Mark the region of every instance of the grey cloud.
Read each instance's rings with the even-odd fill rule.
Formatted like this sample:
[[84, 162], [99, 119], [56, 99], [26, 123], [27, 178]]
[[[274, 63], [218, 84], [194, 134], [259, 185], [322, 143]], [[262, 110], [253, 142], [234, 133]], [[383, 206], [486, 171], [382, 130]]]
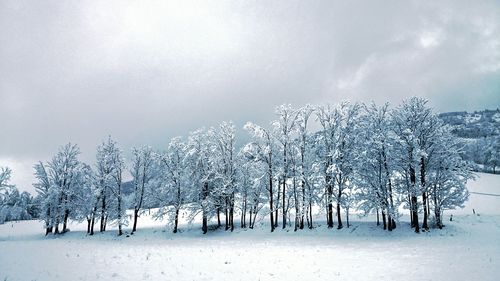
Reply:
[[81, 145], [84, 161], [93, 161], [95, 146], [111, 133], [126, 150], [133, 145], [146, 143], [162, 148], [172, 136], [185, 134], [198, 127], [215, 125], [223, 120], [233, 120], [239, 127], [249, 120], [266, 124], [272, 119], [274, 106], [284, 102], [299, 105], [307, 103], [336, 102], [343, 99], [398, 103], [401, 99], [413, 95], [427, 96], [437, 111], [468, 110], [500, 107], [500, 4], [496, 1], [389, 1], [382, 4], [374, 1], [80, 1], [20, 1], [9, 0], [0, 2], [0, 119], [2, 123], [0, 143], [0, 160], [26, 162], [50, 157], [62, 143], [72, 141]]

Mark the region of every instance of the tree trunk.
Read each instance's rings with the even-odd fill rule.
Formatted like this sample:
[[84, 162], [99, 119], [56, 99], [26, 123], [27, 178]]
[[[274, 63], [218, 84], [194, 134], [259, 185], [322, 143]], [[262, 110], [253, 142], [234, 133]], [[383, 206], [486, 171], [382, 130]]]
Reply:
[[253, 229], [253, 223], [252, 225], [253, 221], [252, 220], [253, 206], [250, 206], [249, 211], [248, 209], [249, 213], [249, 223], [248, 225], [250, 229]]
[[121, 175], [118, 184], [118, 204], [117, 208], [118, 214], [117, 218], [118, 220], [118, 236], [120, 236], [123, 234], [122, 227], [122, 202], [121, 185]]
[[230, 197], [230, 204], [229, 217], [230, 229], [232, 233], [234, 230], [234, 203], [234, 192], [233, 192]]
[[67, 232], [67, 225], [69, 214], [69, 210], [67, 209], [65, 209], [64, 214], [63, 224], [63, 228], [62, 232], [64, 233]]
[[106, 205], [106, 200], [105, 195], [103, 190], [102, 197], [101, 214], [100, 228], [100, 232], [106, 231], [105, 230], [105, 223]]
[[91, 222], [90, 235], [94, 235], [94, 231], [95, 217], [95, 213], [97, 210], [97, 205], [96, 207], [95, 205], [94, 210], [92, 214]]
[[284, 175], [283, 173], [282, 191], [282, 214], [283, 220], [282, 225], [282, 229], [286, 228], [287, 213], [286, 204], [285, 206], [286, 198], [286, 183], [288, 175], [287, 155], [287, 145], [285, 141], [284, 146], [283, 153]]
[[[272, 178], [271, 167], [269, 167], [269, 192], [270, 202], [269, 200], [270, 208], [270, 218], [271, 228], [271, 232], [273, 232], [275, 228], [275, 224], [273, 214], [273, 191]], [[253, 229], [253, 224], [252, 227]]]
[[380, 225], [379, 214], [379, 210], [377, 207], [376, 212], [376, 221], [378, 227]]
[[[420, 232], [418, 217], [418, 203], [417, 198], [415, 194], [415, 190], [412, 190], [410, 191], [411, 195], [411, 209], [413, 220], [412, 218], [412, 223], [415, 228], [415, 232], [418, 233]], [[410, 175], [411, 187], [415, 189], [416, 179], [416, 175], [415, 170], [410, 164], [409, 171], [410, 171]], [[412, 157], [409, 158], [412, 159]], [[411, 156], [411, 151], [410, 154]]]
[[309, 229], [313, 229], [313, 224], [312, 209], [312, 202], [309, 202], [309, 220], [310, 226], [309, 224]]
[[427, 199], [427, 195], [425, 191], [426, 184], [425, 171], [425, 161], [423, 157], [421, 157], [420, 164], [420, 177], [421, 185], [423, 189], [422, 196], [424, 215], [422, 227], [424, 230], [428, 230], [428, 216]]
[[383, 229], [386, 230], [387, 228], [387, 224], [385, 211], [382, 209], [381, 213], [382, 215]]
[[278, 226], [279, 221], [278, 217], [278, 213], [280, 201], [281, 191], [281, 183], [278, 179], [278, 184], [277, 197], [275, 209], [275, 228], [279, 227]]
[[337, 229], [342, 229], [343, 227], [341, 216], [341, 211], [340, 202], [337, 202], [337, 212], [338, 224]]
[[225, 216], [225, 230], [227, 231], [229, 228], [229, 213], [228, 200], [226, 197], [225, 212], [224, 210]]
[[442, 221], [441, 214], [441, 210], [439, 205], [437, 201], [437, 197], [436, 194], [437, 190], [436, 189], [436, 185], [433, 185], [434, 193], [434, 197], [433, 195], [434, 201], [434, 211], [436, 220], [436, 224], [439, 229], [442, 229], [443, 226]]
[[174, 228], [173, 233], [177, 233], [178, 229], [178, 221], [179, 211], [179, 207], [176, 208], [176, 209], [174, 221]]
[[328, 203], [327, 216], [327, 220], [328, 228], [332, 228], [334, 226], [333, 217], [333, 202], [332, 204], [333, 189], [330, 183], [326, 183], [328, 184], [327, 189], [327, 197]]
[[241, 219], [241, 228], [246, 228], [246, 220], [247, 204], [247, 198], [246, 193], [243, 199], [243, 205]]
[[217, 216], [218, 226], [217, 226], [218, 228], [221, 227], [220, 212], [220, 207], [217, 207]]
[[133, 225], [132, 232], [133, 234], [136, 230], [137, 225], [138, 213], [139, 211], [136, 207], [134, 210], [134, 220]]
[[207, 216], [205, 210], [203, 210], [202, 219], [202, 230], [203, 234], [206, 234], [208, 230], [207, 220]]
[[412, 198], [413, 216], [414, 223], [415, 227], [415, 232], [418, 233], [420, 232], [420, 229], [418, 219], [418, 206], [417, 197], [415, 196], [410, 197]]
[[90, 232], [91, 218], [87, 218], [87, 234], [91, 233]]
[[286, 202], [286, 175], [283, 180], [282, 191], [282, 219], [283, 217], [282, 225], [282, 229], [285, 229], [286, 227], [287, 214], [285, 200]]
[[46, 229], [46, 234], [44, 235], [49, 235], [47, 234], [52, 233], [52, 227], [50, 225], [51, 221], [50, 216], [50, 203], [47, 209], [46, 216], [47, 218], [45, 223]]
[[423, 207], [424, 211], [424, 216], [423, 220], [422, 229], [426, 230], [427, 231], [429, 229], [428, 224], [428, 208], [427, 206], [428, 202], [427, 198], [427, 194], [428, 193], [424, 192], [422, 194]]
[[389, 226], [388, 230], [391, 231], [396, 228], [396, 224], [394, 219], [393, 218], [394, 214], [395, 216], [392, 189], [392, 183], [388, 166], [387, 161], [387, 159], [385, 151], [385, 147], [383, 147], [382, 154], [384, 161], [384, 167], [387, 179], [388, 179], [389, 204], [390, 208], [389, 208], [387, 213], [388, 215], [388, 222]]
[[350, 226], [349, 219], [349, 207], [346, 207], [346, 218], [347, 228], [351, 227]]
[[387, 229], [388, 231], [392, 231], [393, 229], [392, 218], [389, 211], [387, 213]]
[[306, 212], [305, 197], [305, 181], [302, 181], [302, 209], [301, 213], [300, 222], [299, 228], [302, 229], [304, 228], [304, 217]]

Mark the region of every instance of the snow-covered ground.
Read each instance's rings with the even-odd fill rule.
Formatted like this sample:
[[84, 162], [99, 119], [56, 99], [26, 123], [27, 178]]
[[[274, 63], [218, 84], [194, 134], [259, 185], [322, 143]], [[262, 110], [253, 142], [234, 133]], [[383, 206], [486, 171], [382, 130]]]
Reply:
[[[375, 225], [373, 218], [353, 219], [351, 227], [340, 230], [326, 228], [322, 222], [316, 229], [296, 232], [279, 230], [271, 234], [266, 226], [253, 230], [236, 229], [234, 234], [219, 229], [202, 236], [198, 225], [182, 226], [182, 232], [174, 235], [160, 222], [156, 222], [146, 215], [140, 218], [138, 232], [132, 236], [117, 237], [115, 230], [89, 237], [85, 233], [86, 224], [71, 224], [72, 231], [60, 236], [43, 236], [42, 223], [35, 221], [8, 223], [0, 226], [0, 280], [229, 280], [468, 280], [498, 280], [500, 273], [500, 195], [500, 175], [480, 174], [477, 180], [469, 184], [470, 199], [464, 209], [446, 212], [445, 228], [441, 230], [433, 229], [428, 233], [415, 234], [410, 230], [407, 222], [401, 221], [394, 232], [384, 231]], [[453, 213], [453, 222], [448, 220]]]

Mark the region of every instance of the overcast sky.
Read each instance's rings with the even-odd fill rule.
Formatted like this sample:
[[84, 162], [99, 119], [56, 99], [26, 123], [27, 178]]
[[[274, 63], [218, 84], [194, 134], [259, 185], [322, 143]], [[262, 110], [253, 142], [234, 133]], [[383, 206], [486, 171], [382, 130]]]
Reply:
[[95, 147], [110, 134], [128, 151], [132, 145], [149, 144], [159, 148], [166, 146], [170, 137], [187, 134], [198, 127], [215, 125], [224, 120], [231, 120], [240, 127], [248, 120], [266, 124], [273, 118], [273, 109], [277, 104], [334, 103], [343, 100], [399, 103], [402, 99], [413, 95], [427, 97], [436, 111], [494, 109], [500, 106], [500, 1], [345, 1], [71, 1], [1, 0], [0, 8], [0, 166], [9, 165], [14, 171], [13, 183], [23, 190], [32, 190], [32, 166], [36, 160], [49, 160], [59, 146], [70, 141], [80, 145], [83, 160], [91, 163], [95, 157]]

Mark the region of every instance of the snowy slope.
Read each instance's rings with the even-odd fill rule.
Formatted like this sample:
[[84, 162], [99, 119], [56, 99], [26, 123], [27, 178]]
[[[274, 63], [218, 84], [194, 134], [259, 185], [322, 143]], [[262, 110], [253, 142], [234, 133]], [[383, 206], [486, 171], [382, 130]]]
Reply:
[[[500, 275], [500, 196], [472, 193], [465, 209], [453, 211], [453, 221], [445, 220], [446, 227], [442, 230], [432, 230], [428, 233], [414, 234], [405, 222], [400, 223], [395, 231], [389, 233], [376, 226], [372, 218], [355, 220], [350, 229], [334, 230], [325, 228], [324, 224], [315, 229], [297, 232], [280, 230], [271, 234], [265, 226], [249, 231], [238, 229], [233, 234], [218, 230], [202, 236], [198, 225], [182, 226], [183, 232], [175, 235], [166, 230], [162, 222], [156, 222], [145, 216], [140, 219], [138, 232], [132, 236], [117, 237], [113, 231], [89, 237], [85, 235], [85, 224], [71, 224], [72, 231], [62, 236], [43, 237], [41, 223], [34, 221], [11, 223], [0, 226], [0, 280], [219, 280], [355, 280], [497, 280]], [[469, 184], [470, 192], [500, 194], [500, 176], [481, 174], [477, 180]], [[478, 215], [472, 216], [472, 207]], [[444, 216], [449, 217], [450, 211]]]

